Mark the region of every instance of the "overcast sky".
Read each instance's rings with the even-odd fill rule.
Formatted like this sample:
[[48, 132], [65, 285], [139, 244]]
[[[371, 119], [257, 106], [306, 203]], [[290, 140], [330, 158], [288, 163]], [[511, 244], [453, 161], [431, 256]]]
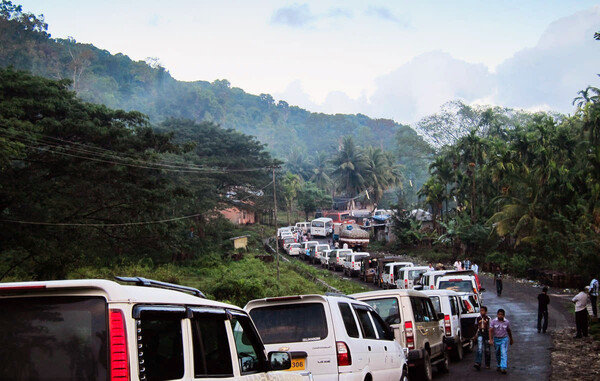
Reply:
[[70, 0], [12, 0], [30, 13], [44, 14], [52, 37], [74, 37], [78, 42], [91, 43], [112, 53], [124, 53], [136, 61], [155, 56], [174, 78], [185, 81], [227, 79], [235, 86], [254, 94], [266, 93], [313, 111], [367, 114], [372, 117], [392, 118], [400, 123], [410, 123], [439, 110], [440, 105], [450, 100], [461, 99], [468, 103], [489, 104], [535, 110], [541, 109], [573, 113], [572, 100], [580, 90], [590, 85], [600, 87], [600, 41], [593, 41], [593, 33], [600, 30], [600, 7], [592, 0], [498, 1], [491, 4], [487, 1], [326, 1], [293, 2], [288, 1], [114, 0], [92, 1]]

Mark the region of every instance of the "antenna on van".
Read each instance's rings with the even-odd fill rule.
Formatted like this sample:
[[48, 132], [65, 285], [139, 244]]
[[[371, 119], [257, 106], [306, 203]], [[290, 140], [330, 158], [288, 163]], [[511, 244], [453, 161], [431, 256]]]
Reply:
[[199, 290], [195, 288], [164, 282], [149, 279], [141, 277], [125, 277], [115, 276], [116, 280], [126, 283], [132, 283], [138, 286], [153, 287], [172, 290], [185, 292], [193, 294], [195, 296], [206, 299], [206, 296]]

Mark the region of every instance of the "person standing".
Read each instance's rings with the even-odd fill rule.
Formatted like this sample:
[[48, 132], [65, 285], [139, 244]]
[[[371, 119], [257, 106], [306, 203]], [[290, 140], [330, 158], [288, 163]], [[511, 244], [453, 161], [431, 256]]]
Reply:
[[[550, 302], [549, 296], [547, 295], [548, 287], [543, 287], [542, 292], [538, 296], [538, 309], [537, 330], [539, 334], [542, 330], [545, 334], [548, 326], [548, 306]], [[541, 324], [543, 319], [543, 325]]]
[[468, 259], [470, 258], [466, 258], [463, 264], [464, 266], [464, 270], [471, 270], [471, 265], [472, 265], [470, 260]]
[[453, 265], [455, 269], [455, 270], [460, 271], [462, 271], [463, 270], [463, 266], [461, 261], [457, 259], [454, 263]]
[[503, 288], [503, 281], [504, 275], [501, 270], [499, 266], [496, 266], [496, 271], [494, 275], [494, 279], [498, 296], [502, 296], [501, 295]]
[[497, 317], [491, 321], [489, 331], [489, 344], [494, 345], [497, 365], [497, 371], [506, 374], [507, 372], [507, 361], [508, 344], [513, 345], [513, 340], [510, 322], [505, 317], [505, 313], [504, 309], [499, 309], [497, 312]]
[[428, 266], [428, 271], [435, 271], [435, 269], [431, 261], [430, 263], [429, 261]]
[[490, 352], [489, 333], [490, 319], [487, 313], [487, 307], [481, 305], [480, 310], [480, 315], [476, 319], [477, 331], [476, 335], [477, 339], [477, 351], [475, 363], [474, 367], [476, 370], [480, 370], [482, 361], [482, 358], [485, 354], [485, 364], [486, 368], [490, 369], [491, 356]]
[[478, 274], [478, 272], [479, 266], [475, 263], [473, 263], [471, 267], [472, 271], [476, 274]]
[[582, 286], [579, 288], [580, 292], [571, 300], [575, 304], [576, 330], [576, 334], [575, 338], [588, 337], [588, 316], [587, 305], [589, 297], [585, 291], [585, 287]]
[[594, 317], [597, 318], [597, 301], [599, 289], [600, 285], [598, 280], [595, 278], [593, 278], [590, 284], [589, 294], [592, 307], [592, 312]]

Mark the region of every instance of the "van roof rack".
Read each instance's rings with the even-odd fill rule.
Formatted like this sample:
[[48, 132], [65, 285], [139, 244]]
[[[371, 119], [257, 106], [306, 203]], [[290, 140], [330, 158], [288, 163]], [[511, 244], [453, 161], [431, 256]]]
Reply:
[[206, 299], [206, 296], [199, 290], [195, 288], [164, 282], [148, 279], [141, 277], [127, 277], [115, 276], [116, 280], [126, 283], [132, 283], [138, 286], [153, 287], [172, 290], [185, 292], [193, 294], [195, 296]]

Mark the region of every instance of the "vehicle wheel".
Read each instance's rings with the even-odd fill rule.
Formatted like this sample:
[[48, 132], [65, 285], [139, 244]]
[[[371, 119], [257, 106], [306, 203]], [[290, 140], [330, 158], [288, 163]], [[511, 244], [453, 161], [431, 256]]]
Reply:
[[443, 361], [437, 364], [437, 370], [441, 373], [448, 373], [449, 371], [449, 356], [448, 351], [444, 351], [444, 357]]
[[452, 359], [455, 361], [460, 361], [462, 360], [464, 355], [464, 351], [463, 346], [462, 339], [459, 335], [458, 342], [458, 343], [455, 347], [452, 354]]
[[400, 380], [401, 381], [409, 381], [408, 371], [407, 370], [403, 370]]
[[415, 369], [415, 374], [410, 378], [414, 379], [426, 381], [432, 381], [433, 375], [433, 371], [430, 356], [428, 352], [426, 352], [423, 359], [423, 365], [420, 367]]

